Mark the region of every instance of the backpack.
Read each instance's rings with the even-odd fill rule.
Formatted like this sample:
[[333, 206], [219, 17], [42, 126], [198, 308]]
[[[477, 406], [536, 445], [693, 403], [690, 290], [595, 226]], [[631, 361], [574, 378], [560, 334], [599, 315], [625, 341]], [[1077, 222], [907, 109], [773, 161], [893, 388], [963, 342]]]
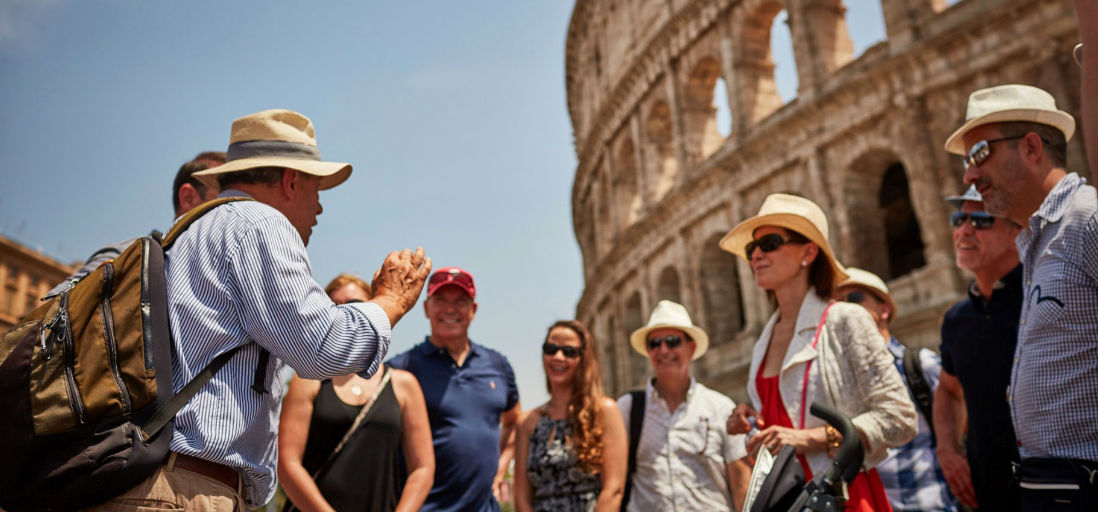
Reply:
[[0, 424], [0, 507], [11, 512], [30, 510], [68, 510], [96, 505], [132, 488], [156, 471], [167, 459], [175, 414], [240, 347], [219, 356], [173, 398], [171, 335], [168, 316], [164, 252], [199, 217], [221, 204], [246, 198], [225, 198], [203, 203], [180, 218], [161, 242], [155, 234], [139, 238], [117, 256], [27, 315], [0, 338], [0, 408], [5, 418]]

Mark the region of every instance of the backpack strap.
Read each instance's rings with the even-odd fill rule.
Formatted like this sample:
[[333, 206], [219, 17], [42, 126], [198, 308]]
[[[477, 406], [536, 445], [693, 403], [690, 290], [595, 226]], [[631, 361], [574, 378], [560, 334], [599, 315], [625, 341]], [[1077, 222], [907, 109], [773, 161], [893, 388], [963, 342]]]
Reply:
[[934, 440], [934, 426], [932, 416], [933, 395], [929, 385], [924, 376], [918, 350], [912, 349], [905, 349], [903, 360], [903, 367], [909, 390], [915, 403], [931, 428], [932, 438]]
[[167, 251], [180, 235], [194, 222], [211, 210], [223, 204], [239, 201], [249, 201], [254, 199], [247, 197], [240, 196], [238, 197], [230, 197], [220, 198], [205, 202], [193, 208], [178, 219], [163, 237], [161, 243], [163, 250]]
[[627, 477], [623, 496], [621, 504], [621, 510], [624, 511], [630, 499], [632, 488], [632, 477], [636, 469], [636, 456], [646, 408], [646, 392], [643, 390], [635, 390], [630, 392], [631, 402], [629, 432], [629, 444]]
[[202, 387], [206, 385], [212, 378], [243, 346], [243, 344], [217, 356], [199, 373], [166, 403], [160, 408], [147, 420], [140, 426], [142, 437], [146, 441], [157, 434]]

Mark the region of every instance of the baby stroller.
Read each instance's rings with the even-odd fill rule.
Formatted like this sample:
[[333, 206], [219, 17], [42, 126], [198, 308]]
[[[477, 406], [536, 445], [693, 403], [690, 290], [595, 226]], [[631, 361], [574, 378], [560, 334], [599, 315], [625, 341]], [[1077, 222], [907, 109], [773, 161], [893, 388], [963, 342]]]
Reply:
[[763, 482], [758, 495], [751, 507], [750, 512], [795, 512], [818, 511], [837, 512], [842, 510], [845, 502], [843, 488], [845, 483], [851, 482], [861, 468], [864, 458], [864, 452], [858, 433], [849, 418], [831, 406], [816, 401], [809, 409], [813, 415], [826, 421], [842, 434], [843, 440], [830, 467], [806, 483], [803, 469], [796, 459], [794, 447], [788, 446], [782, 447], [767, 478]]

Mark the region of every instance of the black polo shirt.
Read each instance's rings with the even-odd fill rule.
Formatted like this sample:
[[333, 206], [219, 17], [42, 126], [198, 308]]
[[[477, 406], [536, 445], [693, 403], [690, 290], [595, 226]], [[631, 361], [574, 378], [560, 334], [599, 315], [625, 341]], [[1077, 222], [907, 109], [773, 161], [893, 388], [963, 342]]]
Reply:
[[1023, 291], [1021, 284], [1023, 267], [1019, 265], [998, 281], [989, 301], [983, 297], [974, 283], [969, 287], [968, 298], [954, 305], [946, 314], [943, 322], [941, 352], [943, 370], [959, 379], [962, 386], [968, 415], [967, 453], [975, 484], [979, 487], [991, 486], [1000, 491], [1005, 488], [1006, 481], [999, 482], [1000, 478], [1009, 478], [1009, 462], [1019, 460], [1007, 396], [1016, 344]]

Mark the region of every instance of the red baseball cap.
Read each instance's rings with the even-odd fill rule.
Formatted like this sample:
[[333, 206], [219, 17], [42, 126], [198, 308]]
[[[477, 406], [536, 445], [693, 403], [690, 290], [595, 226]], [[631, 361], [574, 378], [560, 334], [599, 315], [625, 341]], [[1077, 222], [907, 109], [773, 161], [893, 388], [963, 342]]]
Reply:
[[471, 299], [475, 299], [476, 290], [473, 278], [469, 272], [457, 267], [445, 267], [434, 272], [429, 279], [427, 296], [430, 297], [439, 289], [447, 285], [455, 285], [459, 287], [468, 294]]

